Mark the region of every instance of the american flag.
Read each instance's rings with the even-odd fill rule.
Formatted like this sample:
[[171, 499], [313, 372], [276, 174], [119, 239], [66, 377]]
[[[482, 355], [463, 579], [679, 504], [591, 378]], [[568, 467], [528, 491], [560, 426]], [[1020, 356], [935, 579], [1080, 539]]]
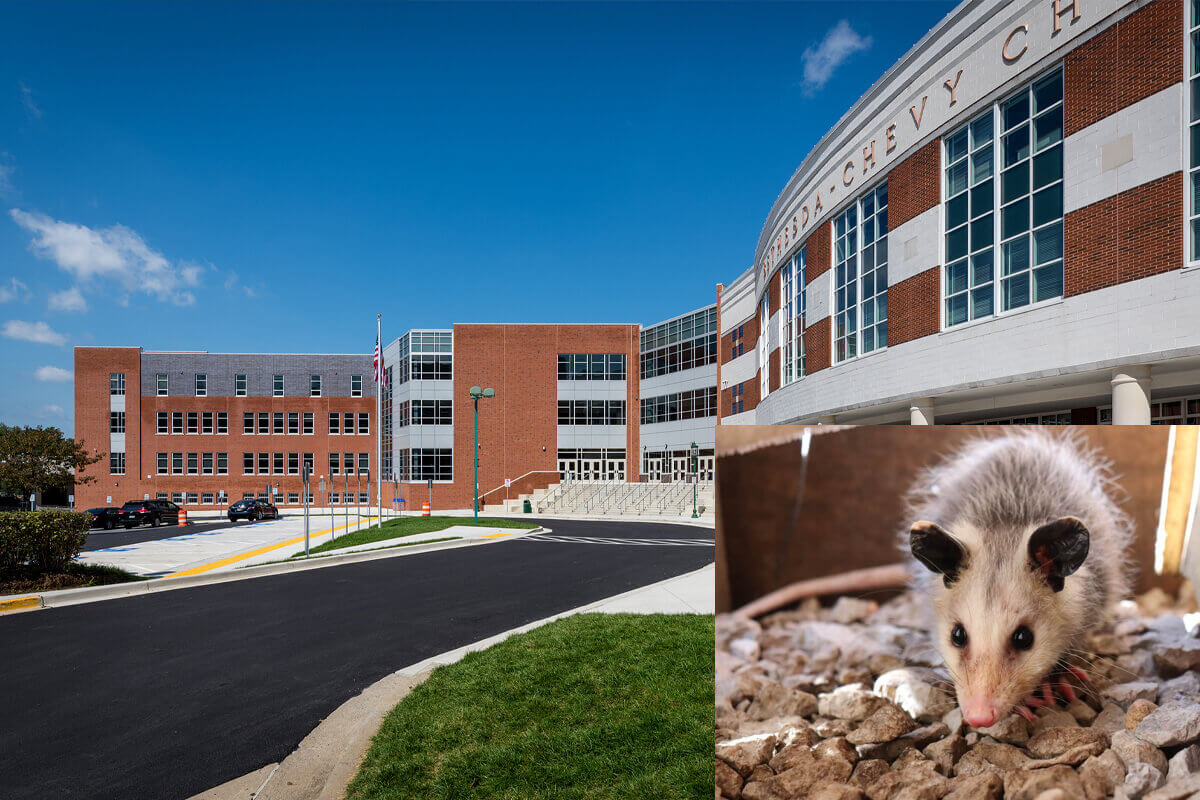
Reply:
[[383, 362], [380, 345], [380, 340], [378, 334], [374, 352], [374, 362], [373, 360], [375, 382], [381, 383], [383, 376]]

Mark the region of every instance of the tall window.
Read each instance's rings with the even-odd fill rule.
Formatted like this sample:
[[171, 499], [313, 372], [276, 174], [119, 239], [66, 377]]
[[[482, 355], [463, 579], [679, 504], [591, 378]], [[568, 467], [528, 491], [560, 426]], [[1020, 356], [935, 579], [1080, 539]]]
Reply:
[[157, 373], [156, 376], [157, 396], [168, 396], [168, 376], [164, 373]]
[[805, 376], [805, 355], [803, 333], [806, 310], [805, 296], [806, 276], [806, 247], [802, 247], [782, 269], [782, 306], [781, 323], [782, 383], [787, 384]]
[[946, 328], [1063, 296], [1063, 91], [1061, 70], [1056, 70], [994, 105], [990, 110], [945, 138], [945, 262], [943, 294]]
[[112, 452], [110, 455], [110, 474], [115, 475], [125, 475], [125, 462], [126, 454], [123, 452]]
[[110, 412], [110, 433], [125, 433], [125, 412]]
[[284, 435], [285, 426], [285, 419], [284, 412], [272, 412], [272, 433], [275, 435]]
[[204, 434], [213, 434], [213, 412], [209, 411], [206, 411], [201, 413], [201, 432]]
[[235, 396], [243, 397], [247, 395], [247, 374], [237, 374], [235, 377]]
[[275, 374], [273, 377], [273, 396], [278, 397], [284, 396], [284, 376], [281, 374]]
[[288, 412], [288, 434], [293, 435], [298, 435], [300, 430], [299, 412]]
[[251, 435], [255, 433], [255, 418], [253, 412], [243, 412], [243, 433], [247, 435]]
[[351, 397], [362, 397], [362, 375], [351, 375]]
[[228, 474], [228, 452], [220, 452], [216, 454], [216, 468], [217, 474], [222, 475]]
[[169, 429], [168, 412], [160, 411], [157, 414], [157, 434], [167, 434]]
[[219, 435], [224, 435], [228, 434], [228, 412], [221, 411], [217, 412], [216, 421], [216, 433]]
[[888, 340], [888, 186], [886, 181], [866, 193], [835, 219], [834, 280], [835, 319], [834, 360], [839, 363], [887, 346]]
[[110, 395], [126, 395], [126, 390], [125, 373], [110, 373]]
[[172, 430], [172, 434], [184, 434], [184, 413], [180, 411], [171, 412]]
[[310, 435], [314, 433], [314, 416], [313, 412], [303, 412], [302, 421], [303, 426], [302, 431], [304, 435]]
[[340, 435], [340, 420], [341, 418], [339, 412], [329, 412], [328, 417], [328, 431], [330, 435]]
[[187, 413], [187, 434], [198, 434], [199, 430], [199, 417], [198, 412], [191, 411]]
[[167, 452], [158, 452], [156, 455], [157, 464], [156, 465], [157, 474], [161, 475], [168, 474], [169, 468], [169, 457]]
[[314, 373], [310, 378], [310, 397], [322, 397], [322, 376]]
[[195, 395], [199, 397], [207, 396], [207, 375], [204, 373], [199, 373], [195, 375]]
[[945, 191], [946, 268], [943, 279], [946, 327], [994, 314], [994, 246], [995, 236], [994, 125], [994, 117], [990, 108], [986, 113], [944, 139]]
[[1200, 263], [1200, 7], [1194, 2], [1186, 3], [1190, 35], [1188, 61], [1188, 95], [1189, 175], [1190, 187], [1187, 211], [1189, 223], [1190, 245], [1188, 263]]

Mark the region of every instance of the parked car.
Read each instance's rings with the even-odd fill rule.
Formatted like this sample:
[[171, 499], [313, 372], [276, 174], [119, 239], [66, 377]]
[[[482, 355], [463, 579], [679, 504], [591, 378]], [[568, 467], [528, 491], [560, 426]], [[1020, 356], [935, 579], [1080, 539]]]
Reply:
[[86, 511], [92, 518], [91, 528], [101, 527], [106, 530], [111, 530], [115, 527], [123, 524], [122, 509], [114, 507], [104, 507], [100, 508], [93, 508]]
[[229, 507], [227, 516], [232, 523], [240, 519], [253, 520], [257, 521], [266, 518], [279, 519], [279, 512], [276, 506], [267, 501], [254, 499], [244, 499], [233, 504]]
[[127, 501], [121, 509], [123, 525], [128, 529], [147, 524], [153, 527], [166, 524], [173, 525], [179, 525], [179, 506], [172, 502], [164, 500]]

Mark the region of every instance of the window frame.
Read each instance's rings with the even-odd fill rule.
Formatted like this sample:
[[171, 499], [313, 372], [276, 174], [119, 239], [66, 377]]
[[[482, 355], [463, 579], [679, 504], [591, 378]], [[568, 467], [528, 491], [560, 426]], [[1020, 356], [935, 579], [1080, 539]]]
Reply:
[[126, 393], [126, 373], [110, 373], [110, 396], [124, 396]]
[[247, 374], [235, 374], [235, 385], [234, 396], [239, 397], [245, 397], [248, 393], [248, 378]]
[[195, 396], [200, 397], [208, 397], [207, 377], [207, 373], [195, 373]]
[[167, 373], [156, 373], [156, 396], [169, 396], [169, 379]]
[[316, 397], [318, 398], [323, 396], [323, 380], [321, 374], [310, 374], [310, 397]]
[[351, 375], [351, 397], [363, 397], [363, 375]]

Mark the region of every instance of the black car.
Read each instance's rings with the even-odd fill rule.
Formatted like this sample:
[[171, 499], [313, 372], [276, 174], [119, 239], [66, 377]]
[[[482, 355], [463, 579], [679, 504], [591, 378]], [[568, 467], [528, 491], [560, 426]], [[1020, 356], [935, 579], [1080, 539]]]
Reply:
[[92, 517], [91, 528], [101, 527], [106, 530], [111, 530], [116, 526], [124, 524], [122, 516], [122, 509], [114, 507], [91, 508], [85, 511]]
[[244, 499], [233, 504], [229, 507], [227, 516], [232, 523], [240, 519], [253, 520], [257, 521], [266, 518], [279, 519], [279, 513], [278, 508], [267, 501], [254, 499]]
[[124, 526], [128, 529], [138, 526], [148, 524], [153, 527], [161, 525], [179, 525], [179, 506], [169, 501], [161, 500], [127, 501], [121, 509], [121, 515]]

